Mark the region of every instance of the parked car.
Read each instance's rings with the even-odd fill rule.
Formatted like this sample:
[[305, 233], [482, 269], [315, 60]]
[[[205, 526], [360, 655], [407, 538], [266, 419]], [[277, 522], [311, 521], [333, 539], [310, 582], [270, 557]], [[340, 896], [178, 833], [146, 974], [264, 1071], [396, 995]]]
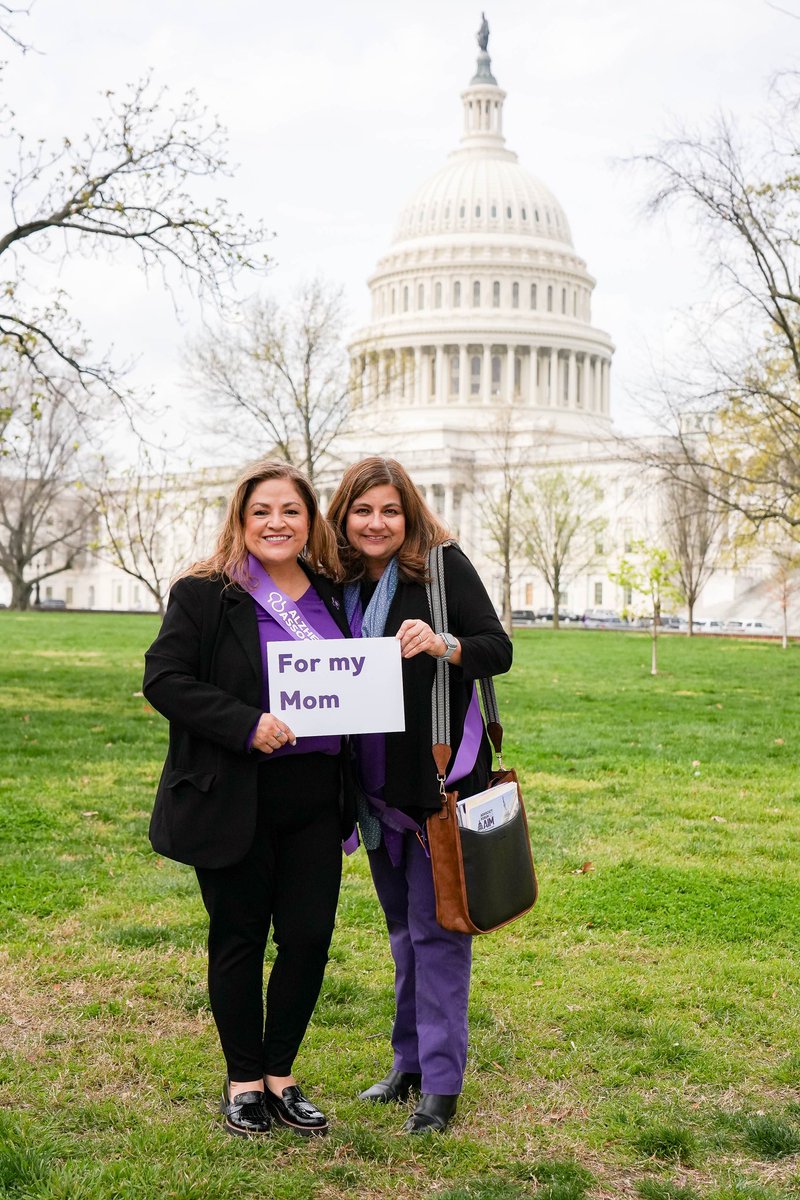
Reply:
[[693, 622], [693, 626], [696, 631], [703, 633], [722, 633], [724, 630], [724, 623], [720, 620], [715, 619], [695, 618]]
[[512, 625], [515, 627], [530, 627], [536, 625], [536, 613], [532, 610], [512, 610], [511, 616], [512, 618]]
[[776, 628], [768, 623], [760, 620], [745, 620], [743, 624], [742, 632], [748, 634], [755, 636], [759, 635], [768, 636], [774, 636], [779, 632]]
[[586, 628], [629, 628], [628, 623], [617, 613], [613, 610], [601, 608], [592, 608], [585, 611], [582, 617], [582, 622]]
[[33, 607], [40, 610], [65, 610], [67, 606], [63, 599], [49, 598], [45, 598], [34, 604]]
[[[552, 606], [540, 608], [536, 610], [536, 620], [540, 622], [545, 622], [552, 623], [553, 619], [553, 608]], [[559, 623], [577, 622], [581, 619], [574, 611], [565, 608], [563, 609], [559, 608]]]

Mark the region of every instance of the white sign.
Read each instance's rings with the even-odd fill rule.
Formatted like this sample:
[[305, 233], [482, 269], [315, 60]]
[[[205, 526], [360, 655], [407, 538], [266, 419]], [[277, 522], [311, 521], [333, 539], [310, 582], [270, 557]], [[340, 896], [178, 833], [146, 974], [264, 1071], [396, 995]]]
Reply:
[[282, 719], [297, 736], [403, 731], [405, 727], [400, 645], [396, 638], [383, 638], [306, 640], [267, 643], [267, 663], [271, 712]]

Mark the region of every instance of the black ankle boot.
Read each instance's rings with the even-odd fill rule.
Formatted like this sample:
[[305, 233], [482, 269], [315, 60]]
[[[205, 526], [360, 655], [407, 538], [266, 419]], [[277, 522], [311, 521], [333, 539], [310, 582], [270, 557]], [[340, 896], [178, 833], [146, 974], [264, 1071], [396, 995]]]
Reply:
[[403, 1128], [405, 1133], [416, 1134], [427, 1132], [444, 1132], [456, 1111], [458, 1095], [440, 1095], [423, 1093], [412, 1115], [406, 1122]]
[[378, 1082], [359, 1094], [359, 1099], [375, 1103], [402, 1102], [408, 1098], [409, 1093], [412, 1089], [418, 1091], [421, 1084], [421, 1075], [417, 1073], [404, 1072], [392, 1069], [384, 1079]]

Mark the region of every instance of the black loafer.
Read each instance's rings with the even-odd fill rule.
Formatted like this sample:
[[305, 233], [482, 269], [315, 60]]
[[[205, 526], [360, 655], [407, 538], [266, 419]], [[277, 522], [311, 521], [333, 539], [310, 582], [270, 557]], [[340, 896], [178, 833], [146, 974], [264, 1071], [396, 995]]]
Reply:
[[411, 1134], [417, 1134], [429, 1132], [444, 1132], [455, 1113], [458, 1099], [458, 1095], [447, 1095], [427, 1094], [423, 1093], [414, 1111], [403, 1127], [404, 1131]]
[[241, 1092], [231, 1099], [229, 1092], [230, 1081], [226, 1080], [219, 1109], [224, 1115], [224, 1126], [227, 1132], [237, 1136], [248, 1137], [269, 1134], [272, 1128], [272, 1118], [265, 1104], [264, 1093], [259, 1091]]
[[267, 1088], [264, 1097], [266, 1106], [277, 1124], [284, 1126], [303, 1136], [322, 1136], [328, 1132], [328, 1121], [324, 1114], [305, 1097], [296, 1084], [283, 1089], [279, 1098]]
[[392, 1069], [384, 1079], [378, 1082], [359, 1094], [359, 1099], [375, 1103], [403, 1102], [407, 1099], [411, 1090], [419, 1091], [421, 1083], [421, 1073], [414, 1073], [404, 1072]]

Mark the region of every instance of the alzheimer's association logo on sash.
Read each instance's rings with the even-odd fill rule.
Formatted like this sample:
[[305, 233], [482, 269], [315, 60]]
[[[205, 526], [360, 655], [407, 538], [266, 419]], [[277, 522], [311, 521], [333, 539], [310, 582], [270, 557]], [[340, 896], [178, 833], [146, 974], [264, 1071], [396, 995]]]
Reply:
[[252, 590], [252, 594], [261, 607], [286, 629], [294, 640], [322, 640], [320, 634], [304, 620], [294, 601], [275, 585], [262, 565], [254, 556], [249, 555], [249, 567], [251, 575], [255, 577], [256, 585]]

